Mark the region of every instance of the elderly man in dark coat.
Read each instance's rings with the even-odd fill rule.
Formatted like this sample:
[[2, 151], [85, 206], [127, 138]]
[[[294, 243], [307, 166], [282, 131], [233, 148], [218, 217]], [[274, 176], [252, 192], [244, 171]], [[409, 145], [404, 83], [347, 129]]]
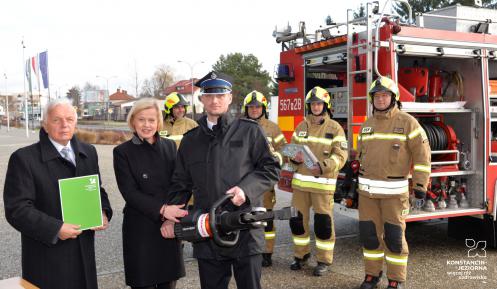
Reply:
[[63, 222], [62, 218], [58, 184], [58, 180], [72, 177], [99, 174], [98, 159], [96, 149], [92, 146], [78, 141], [74, 134], [77, 118], [76, 112], [69, 102], [58, 100], [47, 105], [38, 143], [17, 150], [10, 156], [4, 190], [4, 202], [7, 221], [16, 229], [21, 232], [22, 252], [22, 277], [40, 288], [59, 289], [98, 288], [96, 274], [94, 242], [94, 231], [106, 229], [112, 212], [105, 189], [100, 188], [103, 219], [103, 226], [91, 230], [79, 231], [79, 226]]

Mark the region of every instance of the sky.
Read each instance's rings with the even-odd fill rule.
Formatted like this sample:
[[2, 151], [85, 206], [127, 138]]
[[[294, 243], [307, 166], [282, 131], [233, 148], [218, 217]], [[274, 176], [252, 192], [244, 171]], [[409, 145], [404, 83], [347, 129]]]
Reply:
[[[88, 0], [82, 1], [60, 0], [7, 0], [2, 3], [2, 14], [0, 18], [0, 94], [23, 92], [24, 60], [40, 52], [48, 50], [48, 59], [51, 96], [64, 95], [70, 87], [77, 85], [81, 87], [87, 82], [106, 88], [107, 82], [111, 93], [120, 88], [127, 90], [130, 94], [135, 95], [135, 74], [137, 74], [140, 88], [143, 80], [150, 78], [159, 65], [170, 65], [178, 79], [190, 79], [190, 65], [178, 61], [189, 62], [193, 67], [193, 77], [199, 78], [206, 74], [221, 55], [238, 52], [255, 55], [271, 76], [279, 58], [281, 45], [276, 43], [272, 33], [277, 25], [279, 29], [290, 23], [293, 32], [297, 31], [299, 21], [306, 21], [307, 33], [313, 33], [320, 25], [324, 26], [326, 16], [331, 15], [335, 21], [346, 21], [346, 9], [356, 9], [362, 1], [358, 0], [338, 1], [321, 1], [271, 0], [267, 1], [225, 0], [198, 1], [188, 0], [175, 1], [155, 0]], [[20, 45], [24, 41], [25, 49]], [[44, 96], [48, 90], [42, 90]]]

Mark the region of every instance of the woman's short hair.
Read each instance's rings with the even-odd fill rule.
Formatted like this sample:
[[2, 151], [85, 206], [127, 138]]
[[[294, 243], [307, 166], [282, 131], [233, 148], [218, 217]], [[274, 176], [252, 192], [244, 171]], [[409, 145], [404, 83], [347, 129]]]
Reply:
[[127, 123], [130, 129], [135, 133], [135, 129], [132, 123], [135, 116], [135, 115], [144, 110], [148, 109], [153, 108], [156, 110], [157, 122], [158, 124], [157, 131], [161, 130], [163, 126], [163, 122], [162, 113], [158, 104], [157, 100], [153, 98], [142, 98], [135, 102], [133, 106], [128, 114], [127, 119]]

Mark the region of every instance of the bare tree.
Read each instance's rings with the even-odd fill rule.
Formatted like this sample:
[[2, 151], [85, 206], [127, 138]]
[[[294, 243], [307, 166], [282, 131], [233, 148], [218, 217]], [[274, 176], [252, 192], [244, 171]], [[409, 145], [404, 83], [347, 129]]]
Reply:
[[100, 87], [97, 85], [93, 84], [89, 82], [86, 82], [82, 90], [85, 91], [95, 91], [100, 90]]
[[174, 76], [173, 69], [169, 66], [163, 64], [157, 68], [153, 75], [150, 79], [145, 79], [142, 86], [142, 91], [139, 97], [154, 97], [160, 99], [164, 98], [164, 92], [166, 88], [174, 83]]
[[134, 72], [135, 88], [135, 97], [138, 97], [138, 91], [139, 87], [138, 78], [138, 72], [137, 68], [136, 59], [134, 61], [135, 68], [134, 70], [135, 74]]
[[365, 17], [366, 15], [366, 8], [364, 4], [362, 2], [359, 7], [353, 12], [353, 16], [354, 18], [358, 18]]

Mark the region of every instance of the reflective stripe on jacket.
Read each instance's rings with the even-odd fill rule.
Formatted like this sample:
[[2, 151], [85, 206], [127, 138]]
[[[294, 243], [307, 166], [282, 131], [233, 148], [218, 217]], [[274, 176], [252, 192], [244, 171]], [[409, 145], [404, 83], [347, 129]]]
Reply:
[[264, 117], [262, 117], [257, 121], [263, 130], [268, 141], [272, 146], [274, 150], [273, 154], [278, 158], [280, 165], [284, 164], [282, 156], [280, 152], [283, 147], [287, 142], [283, 134], [277, 124], [269, 120]]
[[313, 176], [308, 168], [303, 164], [298, 165], [297, 170], [292, 181], [292, 187], [304, 191], [319, 193], [332, 193], [335, 191], [336, 179], [339, 171], [344, 165], [348, 156], [348, 147], [344, 132], [341, 126], [335, 121], [331, 119], [326, 114], [321, 124], [315, 124], [313, 121], [316, 116], [308, 115], [297, 127], [294, 132], [292, 138], [292, 143], [297, 144], [307, 145], [318, 160], [322, 173], [320, 176]]
[[358, 138], [358, 149], [360, 165], [359, 192], [369, 196], [386, 197], [394, 195], [408, 195], [408, 175], [412, 172], [412, 187], [422, 191], [426, 191], [431, 169], [431, 152], [426, 134], [415, 118], [407, 113], [400, 111], [396, 106], [386, 113], [375, 112], [372, 117], [365, 121], [362, 126]]
[[193, 128], [198, 126], [197, 122], [189, 118], [184, 117], [180, 119], [173, 121], [171, 117], [168, 117], [164, 122], [163, 130], [158, 133], [161, 137], [169, 139], [175, 141], [178, 148], [184, 135], [184, 134]]
[[408, 192], [408, 184], [409, 186], [408, 180], [394, 181], [383, 181], [373, 180], [365, 178], [359, 177], [358, 183], [359, 190], [367, 192], [371, 194], [386, 194], [391, 195], [402, 194]]

